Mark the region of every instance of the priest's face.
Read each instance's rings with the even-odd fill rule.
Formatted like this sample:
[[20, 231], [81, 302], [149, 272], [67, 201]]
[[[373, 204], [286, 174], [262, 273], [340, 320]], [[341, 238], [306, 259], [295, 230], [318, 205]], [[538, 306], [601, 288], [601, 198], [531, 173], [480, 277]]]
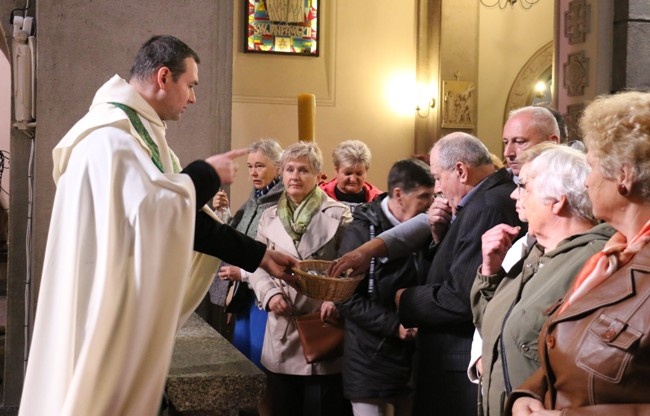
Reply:
[[196, 62], [193, 58], [189, 57], [185, 59], [185, 71], [178, 76], [175, 81], [171, 72], [169, 72], [163, 76], [163, 84], [162, 89], [164, 96], [161, 107], [158, 112], [162, 120], [179, 120], [182, 114], [189, 105], [196, 103], [196, 97], [194, 88], [198, 85], [198, 66]]

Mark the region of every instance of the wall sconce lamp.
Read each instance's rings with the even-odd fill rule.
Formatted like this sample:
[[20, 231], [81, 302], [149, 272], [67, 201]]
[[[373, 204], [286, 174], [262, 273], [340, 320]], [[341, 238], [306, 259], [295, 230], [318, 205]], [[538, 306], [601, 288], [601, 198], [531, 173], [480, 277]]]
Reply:
[[544, 98], [547, 89], [547, 85], [545, 81], [539, 80], [534, 86], [535, 96], [540, 99]]
[[416, 113], [418, 117], [422, 118], [426, 118], [429, 116], [430, 112], [434, 107], [435, 109], [436, 102], [434, 98], [431, 98], [427, 103], [423, 105], [419, 104], [416, 107]]

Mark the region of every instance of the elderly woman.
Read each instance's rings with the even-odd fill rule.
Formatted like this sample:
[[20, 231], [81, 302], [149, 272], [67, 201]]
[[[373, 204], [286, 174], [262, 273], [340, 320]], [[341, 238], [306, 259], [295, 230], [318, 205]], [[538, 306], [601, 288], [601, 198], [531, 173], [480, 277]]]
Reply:
[[[325, 320], [336, 313], [334, 304], [306, 297], [259, 268], [250, 278], [249, 282], [264, 309], [269, 311], [261, 359], [262, 365], [266, 368], [273, 415], [292, 415], [311, 414], [334, 415], [345, 414], [341, 382], [341, 358], [310, 364], [306, 362], [297, 331], [292, 317], [320, 311], [321, 319]], [[281, 175], [285, 190], [276, 206], [265, 210], [259, 222], [257, 239], [266, 243], [268, 247], [291, 255], [298, 259], [316, 259], [331, 260], [335, 258], [344, 229], [351, 220], [350, 210], [346, 206], [329, 198], [317, 185], [322, 163], [321, 152], [315, 144], [301, 142], [288, 147], [281, 157]]]
[[[250, 145], [247, 158], [248, 173], [253, 185], [253, 189], [248, 199], [236, 213], [230, 222], [231, 226], [253, 238], [257, 235], [258, 222], [264, 210], [276, 205], [284, 189], [279, 174], [282, 149], [276, 141], [266, 139], [254, 143]], [[224, 292], [223, 287], [228, 286], [231, 281], [234, 286], [234, 292], [232, 300], [226, 308], [227, 312], [236, 314], [233, 339], [233, 345], [255, 364], [261, 367], [260, 359], [261, 355], [264, 331], [267, 319], [267, 313], [259, 309], [254, 295], [247, 285], [248, 279], [251, 274], [238, 267], [230, 265], [222, 265], [217, 273], [221, 280], [215, 280], [211, 288], [211, 294]], [[215, 208], [222, 209], [227, 207], [227, 201], [218, 195], [215, 199]]]
[[367, 145], [361, 141], [357, 140], [348, 140], [340, 143], [332, 152], [332, 158], [336, 175], [331, 181], [320, 185], [321, 189], [330, 197], [347, 205], [353, 210], [356, 206], [373, 200], [382, 193], [379, 189], [366, 181], [366, 174], [370, 167], [371, 153]]
[[621, 94], [599, 97], [586, 108], [580, 124], [588, 151], [587, 159], [592, 169], [585, 182], [595, 217], [610, 223], [617, 231], [601, 251], [589, 259], [577, 275], [570, 290], [564, 299], [546, 310], [549, 316], [540, 334], [538, 344], [541, 368], [515, 390], [509, 399], [506, 411], [516, 415], [542, 414], [555, 415], [605, 414], [630, 415], [650, 414], [650, 319], [650, 221], [650, 93], [626, 92]]
[[[351, 401], [355, 414], [366, 415], [384, 415], [391, 406], [395, 416], [411, 415], [412, 389], [410, 382], [416, 330], [404, 328], [400, 323], [394, 300], [395, 293], [399, 288], [418, 285], [418, 274], [426, 270], [420, 256], [414, 255], [384, 263], [375, 260], [370, 271], [349, 300], [337, 306], [345, 321], [345, 346], [343, 375], [344, 393]], [[388, 193], [379, 196], [375, 201], [362, 205], [355, 211], [353, 221], [344, 234], [344, 239], [339, 251], [341, 255], [353, 250], [380, 233], [421, 213], [426, 212], [433, 200], [435, 182], [427, 164], [417, 159], [404, 159], [394, 163], [388, 175]]]
[[[483, 336], [482, 359], [482, 375], [483, 411], [485, 415], [501, 415], [508, 394], [539, 367], [536, 341], [545, 318], [544, 311], [564, 295], [573, 281], [575, 275], [589, 258], [601, 249], [614, 231], [608, 225], [596, 225], [584, 183], [589, 171], [585, 153], [563, 146], [543, 143], [530, 149], [520, 155], [521, 168], [518, 187], [512, 194], [520, 220], [528, 223], [529, 236], [535, 235], [536, 243], [527, 240], [528, 254], [512, 267], [504, 265], [506, 251], [520, 229], [502, 224], [491, 229], [482, 236], [482, 264], [472, 289], [474, 321]], [[512, 247], [517, 253], [510, 252], [509, 256], [521, 257], [521, 248], [518, 244]], [[504, 273], [504, 267], [510, 270]]]

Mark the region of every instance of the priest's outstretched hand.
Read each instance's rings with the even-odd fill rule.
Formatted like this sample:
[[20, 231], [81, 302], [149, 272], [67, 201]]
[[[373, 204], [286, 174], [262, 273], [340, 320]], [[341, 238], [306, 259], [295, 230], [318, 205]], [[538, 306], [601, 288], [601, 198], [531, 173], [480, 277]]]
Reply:
[[293, 286], [297, 283], [297, 279], [290, 269], [298, 267], [299, 261], [295, 258], [279, 251], [267, 249], [259, 266], [269, 273], [272, 276], [284, 280], [289, 284]]

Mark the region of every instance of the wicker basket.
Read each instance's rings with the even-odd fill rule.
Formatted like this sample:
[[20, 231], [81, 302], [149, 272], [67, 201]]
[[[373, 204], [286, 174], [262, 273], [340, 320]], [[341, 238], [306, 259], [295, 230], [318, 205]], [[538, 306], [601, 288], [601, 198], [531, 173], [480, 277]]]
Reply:
[[[301, 293], [309, 297], [317, 299], [335, 302], [343, 302], [351, 297], [359, 283], [364, 277], [363, 275], [350, 277], [335, 277], [325, 276], [333, 261], [313, 260], [305, 260], [300, 262], [299, 267], [292, 269], [298, 278], [298, 283]], [[315, 272], [319, 274], [312, 274], [308, 271]]]

